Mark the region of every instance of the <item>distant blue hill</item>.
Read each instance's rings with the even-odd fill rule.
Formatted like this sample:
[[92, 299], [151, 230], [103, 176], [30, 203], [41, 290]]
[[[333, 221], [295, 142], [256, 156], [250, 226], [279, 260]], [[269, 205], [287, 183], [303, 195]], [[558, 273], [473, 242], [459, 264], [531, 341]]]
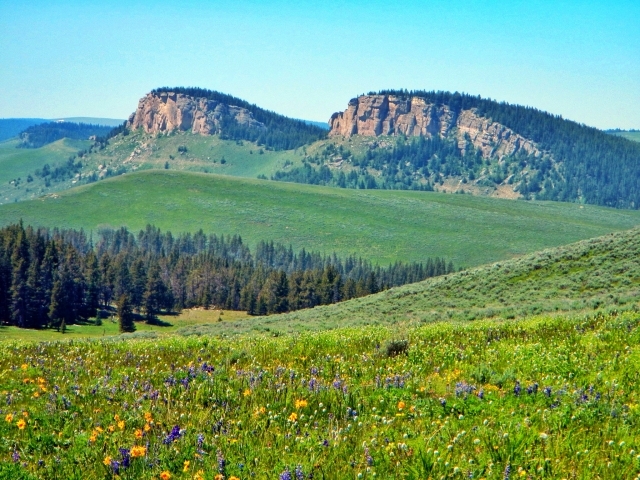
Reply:
[[81, 123], [114, 127], [122, 124], [124, 120], [104, 118], [84, 117], [71, 117], [67, 118], [46, 119], [40, 118], [10, 118], [0, 119], [0, 142], [17, 136], [23, 131], [32, 126], [52, 121], [62, 120], [66, 122]]
[[328, 122], [325, 122], [313, 121], [301, 119], [301, 121], [305, 122], [307, 124], [319, 127], [326, 130], [329, 130], [329, 126]]
[[20, 133], [31, 126], [46, 122], [46, 119], [36, 118], [9, 118], [7, 119], [0, 119], [0, 141], [15, 137]]

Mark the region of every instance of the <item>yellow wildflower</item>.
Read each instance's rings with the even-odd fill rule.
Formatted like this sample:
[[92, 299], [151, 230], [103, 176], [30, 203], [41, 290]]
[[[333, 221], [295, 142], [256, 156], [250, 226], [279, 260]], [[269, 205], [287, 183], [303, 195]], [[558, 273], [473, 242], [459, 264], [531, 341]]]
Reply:
[[138, 439], [142, 438], [143, 434], [143, 433], [141, 429], [136, 429], [134, 433], [135, 437]]
[[200, 470], [194, 475], [193, 480], [204, 480], [204, 471], [202, 470]]
[[290, 422], [296, 422], [298, 418], [298, 417], [297, 413], [293, 412], [288, 418]]
[[107, 466], [110, 466], [112, 461], [112, 458], [110, 456], [106, 456], [103, 461], [103, 464]]
[[152, 414], [149, 412], [145, 412], [144, 417], [146, 422], [149, 423], [153, 420]]
[[40, 396], [39, 391], [38, 393], [37, 391], [33, 393], [33, 397], [36, 398], [38, 398]]
[[307, 400], [303, 399], [300, 399], [295, 401], [295, 407], [298, 409], [302, 408], [307, 407], [308, 403]]
[[146, 432], [150, 431], [151, 427], [148, 423], [146, 425], [145, 423], [144, 430]]
[[401, 402], [398, 402], [397, 406], [398, 410], [402, 410], [404, 409], [406, 405], [404, 401], [399, 401]]
[[243, 396], [246, 397], [251, 395], [251, 390], [247, 388], [243, 393]]
[[188, 472], [189, 470], [190, 462], [189, 460], [185, 460], [183, 464], [183, 472]]
[[20, 419], [16, 424], [19, 429], [22, 430], [25, 428], [26, 424], [26, 422], [22, 419]]
[[114, 433], [115, 427], [114, 425], [113, 425], [111, 425], [108, 427], [108, 431], [112, 433], [113, 431]]
[[21, 367], [22, 370], [27, 370], [28, 366], [26, 363], [24, 364], [22, 364]]
[[5, 416], [5, 420], [7, 423], [11, 423], [13, 421], [14, 415], [10, 413], [9, 413]]
[[214, 480], [224, 480], [224, 476], [221, 474], [217, 474], [214, 478]]
[[161, 480], [170, 480], [171, 476], [170, 472], [166, 471], [162, 471], [164, 472], [161, 472], [160, 477]]
[[27, 411], [23, 411], [22, 414], [24, 418], [28, 418], [29, 416], [28, 412]]
[[122, 430], [126, 429], [125, 428], [125, 424], [124, 420], [122, 420], [118, 422], [118, 428], [120, 428]]
[[133, 448], [132, 446], [130, 453], [133, 458], [142, 457], [146, 455], [146, 447], [142, 446], [134, 446]]

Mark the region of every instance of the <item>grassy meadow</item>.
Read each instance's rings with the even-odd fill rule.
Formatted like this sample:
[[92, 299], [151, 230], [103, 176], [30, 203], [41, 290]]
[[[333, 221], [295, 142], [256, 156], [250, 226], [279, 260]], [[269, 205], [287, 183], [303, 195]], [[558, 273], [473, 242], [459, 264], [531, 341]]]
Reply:
[[428, 257], [440, 256], [453, 261], [456, 267], [467, 267], [518, 256], [538, 250], [633, 227], [640, 222], [640, 212], [553, 202], [526, 202], [424, 192], [343, 189], [202, 174], [166, 171], [149, 171], [125, 175], [34, 200], [0, 206], [0, 224], [22, 221], [26, 224], [65, 228], [81, 228], [95, 232], [98, 228], [126, 226], [135, 231], [149, 224], [174, 232], [192, 232], [202, 229], [207, 233], [240, 234], [245, 242], [253, 244], [260, 240], [271, 240], [292, 245], [294, 249], [318, 250], [327, 253], [336, 252], [342, 255], [356, 253], [368, 259], [385, 264], [398, 260], [421, 261]]
[[629, 140], [640, 142], [640, 132], [634, 131], [623, 131], [619, 132], [613, 132], [611, 133], [617, 136], [620, 136]]
[[593, 314], [576, 318], [542, 318], [520, 321], [489, 321], [432, 324], [417, 328], [373, 327], [279, 337], [251, 336], [231, 340], [206, 337], [30, 343], [12, 342], [0, 350], [3, 402], [0, 424], [0, 477], [15, 479], [57, 478], [74, 479], [221, 479], [278, 478], [282, 479], [463, 478], [597, 478], [604, 479], [635, 478], [640, 471], [640, 390], [637, 378], [640, 367], [640, 332], [637, 312], [618, 315]]
[[[39, 196], [44, 192], [48, 191], [43, 182], [34, 175], [35, 169], [40, 169], [47, 163], [52, 166], [66, 162], [69, 157], [75, 154], [80, 150], [88, 147], [91, 142], [63, 139], [50, 144], [38, 149], [28, 149], [16, 148], [19, 142], [18, 140], [8, 140], [0, 143], [0, 204], [11, 202], [17, 199], [32, 198]], [[68, 188], [73, 185], [71, 179], [63, 184], [64, 188]], [[10, 182], [20, 179], [17, 187]], [[33, 178], [33, 182], [26, 181], [29, 175]]]
[[[250, 319], [245, 312], [222, 310], [206, 310], [200, 309], [187, 309], [176, 315], [158, 315], [160, 321], [157, 325], [149, 324], [143, 321], [136, 321], [136, 332], [132, 334], [126, 334], [122, 338], [133, 338], [138, 337], [157, 338], [173, 334], [177, 332], [214, 324], [225, 324], [231, 322], [239, 322]], [[45, 329], [41, 330], [31, 329], [24, 329], [12, 326], [0, 326], [0, 342], [15, 341], [32, 341], [37, 342], [42, 341], [61, 340], [70, 341], [88, 339], [96, 339], [120, 335], [117, 317], [115, 313], [112, 317], [102, 320], [102, 324], [94, 324], [95, 318], [84, 324], [77, 324], [68, 326], [63, 334], [53, 330]]]

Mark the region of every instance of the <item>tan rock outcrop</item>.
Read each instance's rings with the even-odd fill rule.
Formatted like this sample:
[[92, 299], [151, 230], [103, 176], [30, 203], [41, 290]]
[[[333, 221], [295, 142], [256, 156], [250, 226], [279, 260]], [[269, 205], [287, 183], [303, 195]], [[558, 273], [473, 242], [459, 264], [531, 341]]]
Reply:
[[131, 129], [143, 128], [146, 133], [166, 133], [174, 130], [187, 131], [203, 135], [209, 135], [221, 132], [223, 119], [230, 119], [241, 125], [262, 129], [266, 128], [263, 124], [254, 119], [251, 112], [243, 108], [222, 103], [204, 98], [198, 98], [171, 92], [162, 92], [160, 93], [149, 93], [139, 101], [137, 110], [130, 116], [127, 126]]
[[453, 136], [457, 139], [461, 149], [465, 149], [468, 142], [481, 151], [485, 158], [510, 155], [522, 150], [529, 154], [540, 155], [538, 147], [531, 141], [517, 134], [503, 125], [477, 115], [475, 109], [461, 111], [458, 116], [446, 105], [439, 106], [427, 103], [424, 98], [416, 97], [407, 98], [390, 95], [363, 95], [350, 101], [347, 109], [343, 112], [334, 113], [329, 122], [331, 128], [329, 135], [334, 136], [338, 135], [348, 137], [354, 135], [372, 136], [389, 135], [421, 136], [430, 137], [437, 134], [444, 137]]

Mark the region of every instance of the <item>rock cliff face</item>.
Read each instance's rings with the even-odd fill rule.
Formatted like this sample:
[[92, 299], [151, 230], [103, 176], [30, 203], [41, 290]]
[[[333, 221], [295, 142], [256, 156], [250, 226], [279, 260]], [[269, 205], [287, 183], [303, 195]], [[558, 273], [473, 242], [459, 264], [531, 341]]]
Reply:
[[127, 127], [131, 129], [143, 128], [147, 133], [164, 133], [176, 130], [185, 131], [189, 130], [196, 134], [208, 135], [219, 133], [222, 129], [224, 122], [233, 121], [241, 125], [258, 129], [266, 129], [264, 125], [253, 118], [252, 113], [243, 108], [222, 103], [204, 98], [196, 98], [182, 94], [169, 92], [149, 93], [139, 101], [138, 108], [129, 118]]
[[522, 150], [528, 154], [539, 155], [541, 152], [533, 142], [517, 134], [503, 125], [477, 115], [475, 109], [462, 110], [458, 115], [446, 105], [439, 106], [427, 103], [423, 98], [417, 97], [406, 98], [390, 95], [364, 95], [350, 101], [348, 107], [344, 112], [334, 113], [330, 120], [330, 136], [340, 135], [347, 137], [354, 135], [372, 136], [389, 135], [423, 136], [430, 137], [437, 134], [443, 137], [456, 137], [461, 149], [465, 149], [468, 142], [481, 151], [485, 158], [511, 155]]

